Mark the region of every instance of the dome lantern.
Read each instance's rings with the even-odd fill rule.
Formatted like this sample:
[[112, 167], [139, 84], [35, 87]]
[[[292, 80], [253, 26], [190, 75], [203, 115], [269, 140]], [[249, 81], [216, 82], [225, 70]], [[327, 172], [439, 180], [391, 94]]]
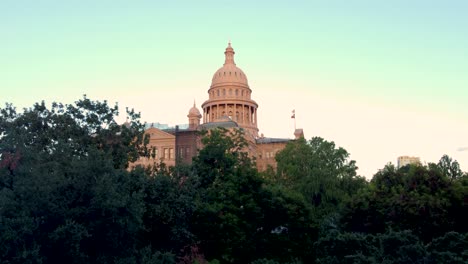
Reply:
[[225, 61], [224, 65], [231, 64], [235, 65], [234, 59], [234, 55], [235, 53], [232, 47], [231, 48], [231, 43], [229, 42], [227, 47], [224, 53], [225, 55]]

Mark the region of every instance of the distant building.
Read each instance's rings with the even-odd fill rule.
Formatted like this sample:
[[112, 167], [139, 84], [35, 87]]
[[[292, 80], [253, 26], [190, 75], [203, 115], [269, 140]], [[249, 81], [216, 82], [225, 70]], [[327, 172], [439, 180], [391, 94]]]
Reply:
[[[276, 168], [275, 154], [281, 151], [291, 139], [259, 137], [257, 114], [258, 105], [251, 97], [252, 91], [249, 87], [247, 77], [243, 71], [237, 67], [234, 61], [234, 51], [230, 42], [225, 51], [225, 61], [223, 66], [217, 70], [213, 76], [211, 85], [208, 91], [208, 99], [202, 104], [203, 114], [199, 111], [194, 103], [187, 116], [189, 122], [188, 126], [179, 126], [171, 129], [166, 124], [153, 123], [144, 132], [150, 136], [149, 146], [155, 149], [155, 158], [142, 158], [133, 165], [147, 165], [162, 161], [169, 166], [174, 166], [178, 161], [189, 164], [202, 146], [197, 132], [201, 130], [222, 127], [229, 129], [243, 129], [248, 145], [247, 150], [250, 156], [256, 160], [259, 171], [265, 170], [270, 166]], [[304, 133], [301, 128], [294, 131], [295, 138], [303, 137]]]
[[421, 164], [420, 159], [419, 157], [403, 156], [401, 156], [397, 158], [397, 164], [398, 168], [400, 168], [410, 164]]

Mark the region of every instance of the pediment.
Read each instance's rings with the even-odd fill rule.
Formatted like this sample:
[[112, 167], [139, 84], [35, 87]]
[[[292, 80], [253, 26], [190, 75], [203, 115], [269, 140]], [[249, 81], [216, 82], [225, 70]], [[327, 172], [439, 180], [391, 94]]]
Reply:
[[153, 127], [146, 130], [145, 133], [146, 134], [150, 135], [150, 139], [175, 139], [175, 136], [171, 134], [161, 130]]

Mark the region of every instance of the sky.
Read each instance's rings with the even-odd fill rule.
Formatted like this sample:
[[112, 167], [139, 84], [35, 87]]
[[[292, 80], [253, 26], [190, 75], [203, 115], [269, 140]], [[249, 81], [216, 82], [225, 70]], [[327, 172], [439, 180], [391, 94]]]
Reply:
[[231, 1], [83, 0], [79, 1], [39, 0], [0, 0], [0, 105], [9, 102], [21, 109], [40, 101], [72, 103], [86, 94], [88, 98], [118, 103], [121, 108], [128, 106], [140, 112], [143, 121], [172, 124], [188, 124], [187, 114], [194, 101], [200, 106], [207, 98], [212, 75], [224, 62], [224, 51], [230, 39], [236, 53], [235, 62], [247, 75], [254, 100], [259, 104], [258, 125], [261, 133], [268, 137], [292, 138], [294, 129], [291, 111], [296, 109], [296, 127], [304, 129], [306, 139], [317, 135], [346, 149], [357, 163], [360, 174], [369, 178], [389, 162], [396, 164], [397, 156], [419, 156], [423, 162], [437, 162], [442, 155], [447, 154], [458, 161], [464, 171], [468, 171], [468, 51], [468, 2], [449, 0], [377, 1], [373, 0], [325, 1], [249, 1], [245, 0]]

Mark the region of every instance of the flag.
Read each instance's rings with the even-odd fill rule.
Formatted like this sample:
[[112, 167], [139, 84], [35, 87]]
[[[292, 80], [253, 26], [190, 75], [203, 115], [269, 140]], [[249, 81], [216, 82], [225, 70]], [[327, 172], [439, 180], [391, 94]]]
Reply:
[[295, 110], [292, 110], [292, 114], [291, 118], [295, 118]]

